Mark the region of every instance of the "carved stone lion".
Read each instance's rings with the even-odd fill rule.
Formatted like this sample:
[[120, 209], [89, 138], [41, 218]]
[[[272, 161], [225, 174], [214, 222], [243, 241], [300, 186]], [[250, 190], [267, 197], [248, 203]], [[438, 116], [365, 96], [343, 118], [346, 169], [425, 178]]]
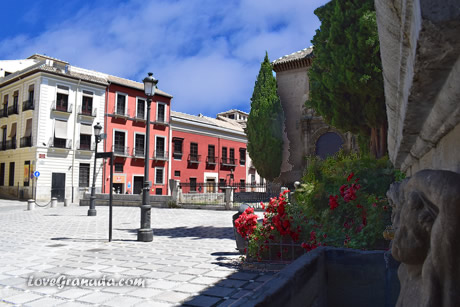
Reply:
[[421, 170], [412, 177], [391, 185], [387, 195], [393, 208], [392, 221], [395, 232], [394, 240], [392, 242], [392, 256], [402, 263], [397, 271], [401, 285], [401, 291], [398, 299], [397, 306], [460, 306], [460, 174], [454, 172], [437, 170]]

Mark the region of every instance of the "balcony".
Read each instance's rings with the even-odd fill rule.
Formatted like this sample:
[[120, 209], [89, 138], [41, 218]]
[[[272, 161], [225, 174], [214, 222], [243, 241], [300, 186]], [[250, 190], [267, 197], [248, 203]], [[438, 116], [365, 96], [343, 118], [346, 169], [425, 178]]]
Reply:
[[218, 160], [218, 157], [214, 156], [207, 156], [206, 159], [206, 164], [209, 165], [216, 165]]
[[136, 121], [142, 122], [146, 122], [146, 117], [145, 113], [137, 113], [139, 114], [134, 114], [136, 115], [132, 118]]
[[26, 147], [32, 147], [32, 137], [30, 136], [26, 137], [24, 137], [20, 138], [20, 146], [21, 148]]
[[132, 149], [132, 157], [137, 158], [144, 159], [145, 157], [145, 151], [143, 147], [139, 148], [136, 147]]
[[94, 148], [94, 144], [88, 143], [87, 142], [81, 143], [80, 141], [76, 144], [77, 150], [84, 151], [94, 151], [95, 147]]
[[116, 144], [112, 146], [112, 150], [115, 156], [124, 157], [128, 157], [129, 155], [129, 147], [122, 145], [118, 145]]
[[187, 158], [188, 163], [193, 164], [201, 163], [201, 155], [199, 155], [189, 154], [188, 159]]
[[221, 165], [227, 167], [231, 167], [236, 166], [237, 159], [233, 158], [227, 158], [225, 157], [221, 159]]
[[71, 104], [59, 104], [57, 105], [54, 101], [51, 107], [51, 111], [55, 112], [64, 113], [72, 113], [72, 109], [73, 105]]
[[29, 110], [34, 110], [34, 101], [32, 100], [27, 100], [23, 102], [22, 109], [23, 112]]
[[160, 117], [156, 119], [153, 124], [155, 125], [168, 126], [169, 126], [169, 124], [164, 117]]
[[121, 109], [114, 106], [111, 113], [110, 113], [112, 117], [124, 119], [126, 120], [127, 119], [131, 116], [129, 116], [130, 112], [130, 109], [128, 109], [125, 113], [125, 109]]
[[81, 104], [78, 109], [78, 115], [84, 117], [88, 117], [92, 119], [94, 119], [96, 117], [97, 113], [97, 108], [91, 109], [89, 110], [86, 108], [83, 109]]
[[155, 150], [154, 152], [153, 159], [159, 161], [167, 161], [168, 159], [168, 152], [163, 150]]
[[4, 109], [0, 110], [0, 118], [5, 117], [9, 116], [8, 115], [8, 110], [6, 106], [5, 105]]
[[19, 114], [18, 105], [18, 103], [16, 103], [8, 107], [8, 116], [11, 115], [15, 114]]
[[0, 151], [2, 151], [6, 150], [6, 141], [1, 141], [0, 144]]
[[6, 150], [16, 149], [17, 146], [16, 137], [12, 138], [14, 139], [8, 140], [6, 142]]
[[71, 141], [70, 139], [66, 139], [51, 137], [48, 143], [48, 146], [51, 148], [67, 149], [71, 149]]

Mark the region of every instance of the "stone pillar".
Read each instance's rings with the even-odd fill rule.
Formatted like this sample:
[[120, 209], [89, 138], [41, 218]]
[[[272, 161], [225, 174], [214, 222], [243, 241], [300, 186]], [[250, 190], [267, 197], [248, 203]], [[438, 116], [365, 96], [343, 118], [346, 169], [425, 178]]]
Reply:
[[51, 200], [51, 206], [49, 207], [53, 208], [56, 208], [57, 206], [57, 199], [56, 197], [52, 197]]
[[233, 187], [228, 186], [224, 188], [225, 190], [225, 209], [227, 210], [231, 210], [233, 207]]
[[29, 199], [28, 201], [27, 210], [30, 211], [34, 210], [35, 208], [35, 200], [33, 199]]
[[179, 195], [179, 180], [171, 179], [169, 181], [169, 186], [171, 193], [171, 200], [177, 204]]

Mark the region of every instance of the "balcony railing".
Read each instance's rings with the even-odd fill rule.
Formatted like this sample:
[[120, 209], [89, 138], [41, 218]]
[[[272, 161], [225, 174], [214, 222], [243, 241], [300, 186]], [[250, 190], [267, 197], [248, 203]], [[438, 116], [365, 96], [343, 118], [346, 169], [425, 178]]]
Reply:
[[111, 114], [115, 117], [122, 118], [129, 118], [130, 111], [129, 107], [126, 112], [125, 109], [121, 110], [122, 109], [117, 108], [117, 106], [114, 106]]
[[23, 102], [22, 111], [33, 110], [34, 110], [34, 101], [32, 100], [27, 100]]
[[7, 111], [8, 111], [7, 108], [5, 109], [1, 109], [0, 112], [0, 118], [5, 117], [7, 117], [8, 116]]
[[143, 147], [140, 148], [136, 147], [132, 149], [132, 156], [136, 158], [145, 158], [145, 151]]
[[157, 118], [156, 119], [154, 122], [155, 125], [162, 125], [166, 126], [169, 125], [169, 124], [166, 119], [167, 118], [161, 117]]
[[137, 113], [136, 115], [135, 113], [134, 120], [139, 121], [146, 121], [146, 114], [144, 113]]
[[213, 156], [207, 156], [206, 161], [207, 164], [209, 165], [213, 165], [217, 164], [218, 158], [219, 157]]
[[14, 104], [8, 107], [8, 116], [14, 114], [19, 114], [18, 105], [17, 103]]
[[26, 147], [32, 147], [32, 137], [30, 136], [26, 137], [22, 137], [20, 140], [20, 146], [21, 148]]
[[232, 158], [227, 158], [225, 157], [221, 159], [221, 164], [224, 166], [236, 166], [237, 160], [238, 159]]
[[163, 150], [155, 150], [154, 152], [153, 159], [159, 161], [167, 161], [168, 159], [168, 152]]
[[123, 145], [118, 145], [116, 144], [112, 146], [112, 150], [115, 156], [119, 156], [128, 157], [129, 155], [129, 147], [127, 147]]
[[0, 151], [2, 151], [6, 150], [6, 141], [0, 141]]
[[16, 149], [17, 146], [16, 137], [14, 138], [6, 141], [6, 150], [15, 149]]
[[92, 109], [90, 110], [84, 109], [83, 110], [82, 105], [80, 105], [78, 111], [78, 115], [92, 117], [96, 117], [97, 112], [97, 108]]
[[70, 139], [66, 139], [51, 137], [49, 141], [48, 146], [51, 148], [58, 148], [67, 149], [71, 149], [71, 141]]
[[73, 105], [72, 104], [62, 105], [57, 105], [54, 101], [51, 107], [51, 110], [57, 112], [59, 112], [72, 113], [72, 109]]
[[189, 154], [188, 159], [187, 158], [188, 163], [201, 163], [201, 155], [197, 155]]
[[87, 151], [94, 151], [95, 147], [94, 148], [94, 143], [85, 143], [87, 142], [81, 143], [79, 140], [76, 145], [76, 146], [78, 150]]

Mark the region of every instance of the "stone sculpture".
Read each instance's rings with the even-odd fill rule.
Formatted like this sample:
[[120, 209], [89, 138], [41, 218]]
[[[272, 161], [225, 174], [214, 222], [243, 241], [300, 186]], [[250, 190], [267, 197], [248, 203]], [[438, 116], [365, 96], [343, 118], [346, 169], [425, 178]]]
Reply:
[[399, 183], [393, 183], [387, 195], [393, 208], [392, 221], [395, 233], [392, 243], [392, 254], [395, 259], [401, 262], [398, 272], [401, 285], [401, 290], [396, 306], [460, 306], [460, 174], [455, 172], [438, 170], [423, 170]]

